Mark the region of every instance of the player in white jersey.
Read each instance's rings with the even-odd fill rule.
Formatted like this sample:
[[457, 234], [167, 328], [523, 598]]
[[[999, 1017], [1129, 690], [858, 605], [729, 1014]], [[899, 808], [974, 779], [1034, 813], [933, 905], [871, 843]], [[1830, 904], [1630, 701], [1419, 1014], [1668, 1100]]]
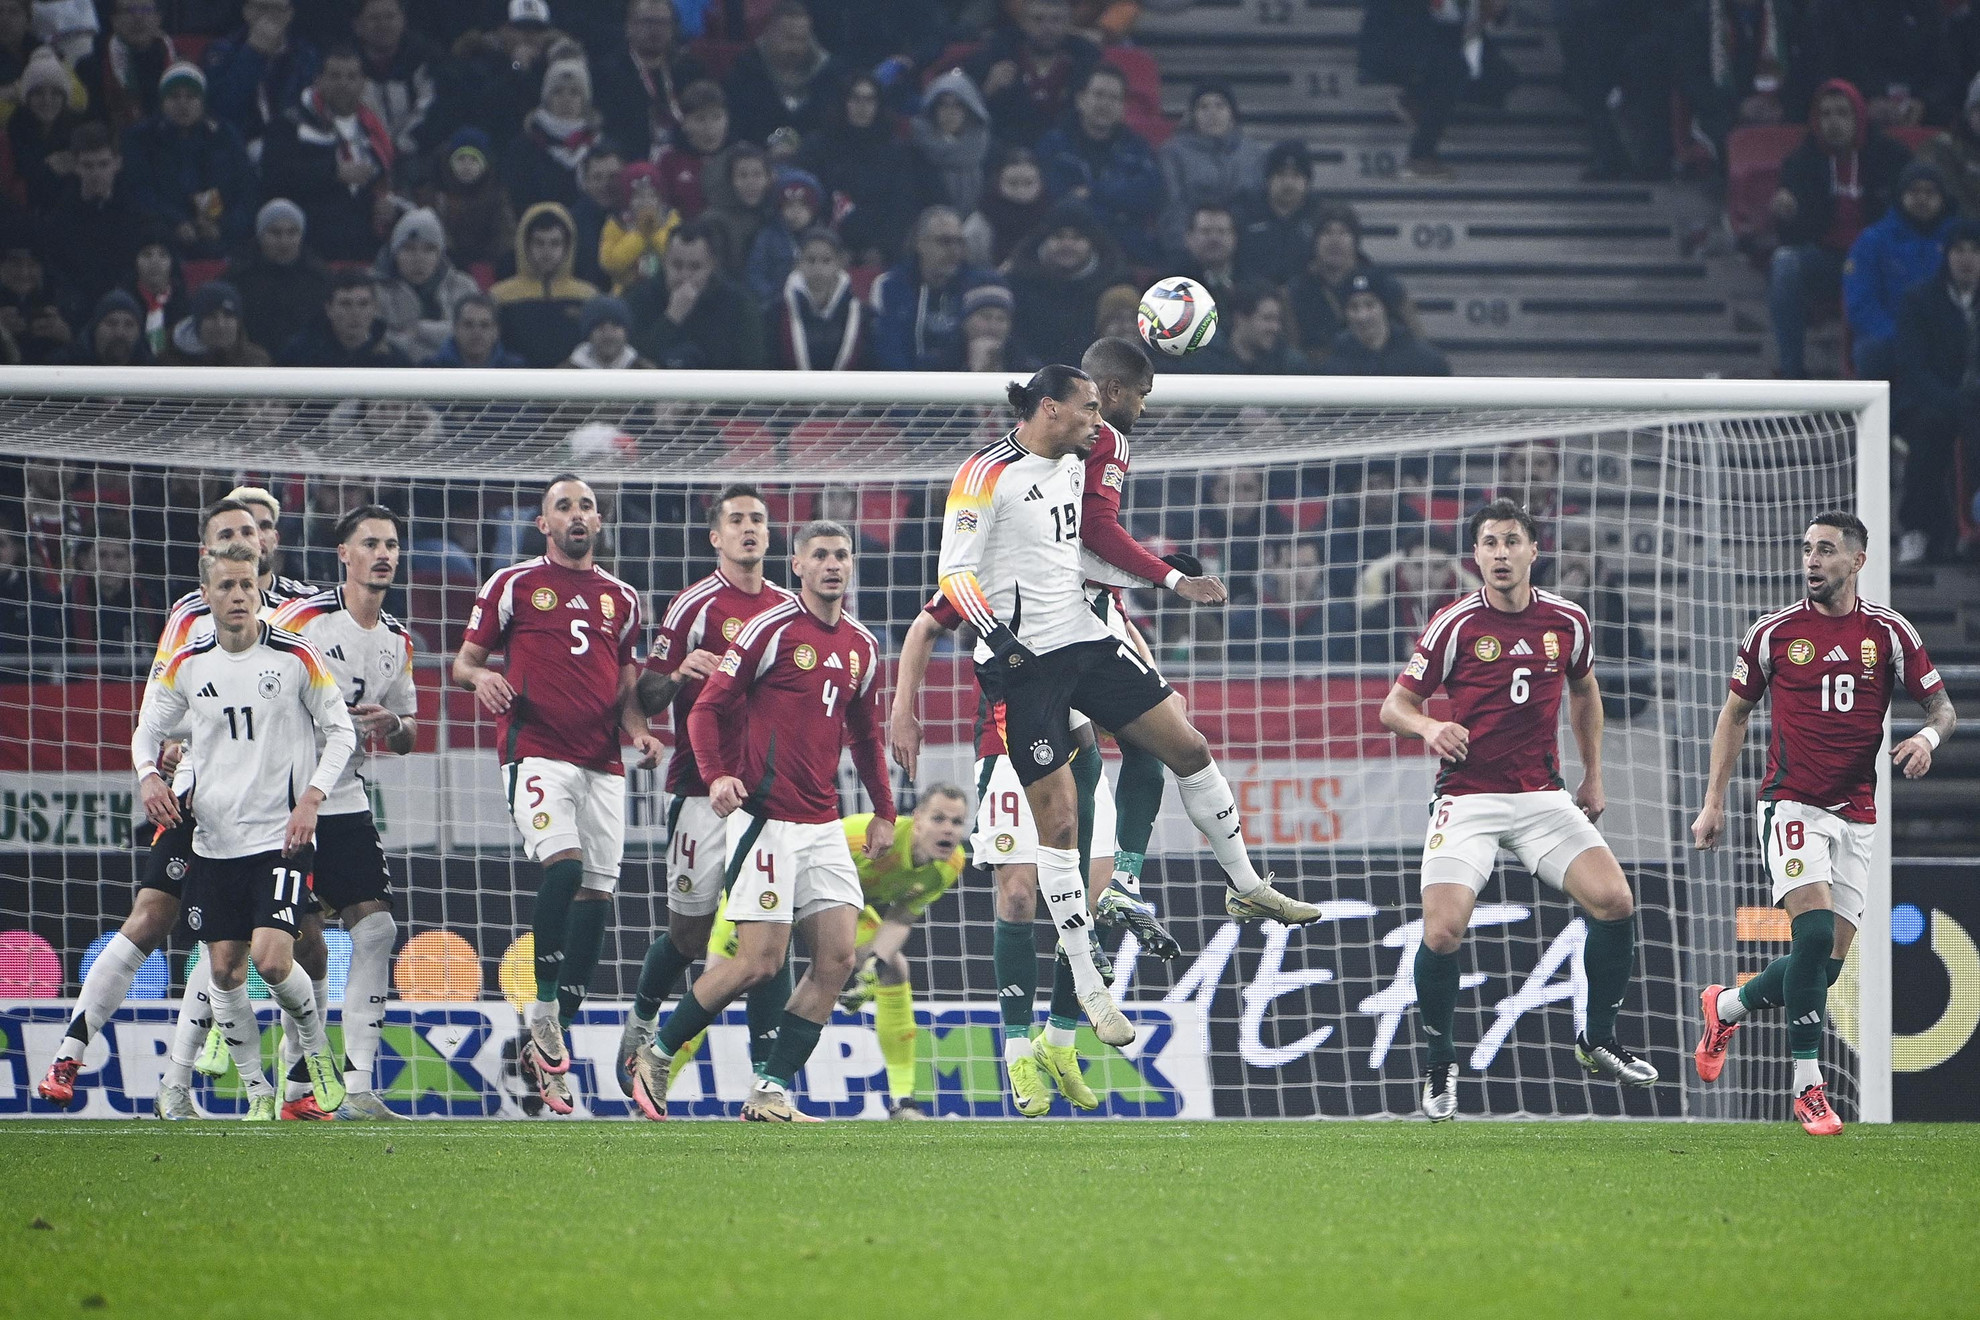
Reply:
[[1101, 416], [1093, 380], [1076, 368], [1055, 364], [1008, 392], [1021, 423], [1011, 434], [968, 459], [953, 483], [945, 513], [940, 566], [941, 591], [980, 633], [975, 658], [985, 690], [1006, 703], [1006, 741], [1036, 823], [1038, 879], [1073, 969], [1080, 1003], [1104, 1043], [1127, 1044], [1134, 1029], [1119, 1012], [1092, 962], [1087, 896], [1077, 854], [1078, 805], [1069, 759], [1073, 750], [1069, 713], [1076, 707], [1121, 739], [1156, 755], [1177, 778], [1186, 812], [1207, 838], [1233, 889], [1225, 902], [1231, 914], [1301, 924], [1318, 920], [1321, 910], [1278, 893], [1250, 864], [1233, 795], [1202, 737], [1168, 701], [1172, 689], [1095, 616], [1086, 597], [1079, 528], [1084, 470], [1080, 455], [1093, 441]]
[[334, 1116], [342, 1120], [397, 1119], [373, 1088], [373, 1068], [390, 984], [391, 958], [398, 934], [389, 891], [390, 879], [367, 788], [368, 746], [375, 743], [397, 756], [411, 752], [416, 737], [412, 639], [407, 630], [381, 607], [396, 576], [401, 547], [398, 515], [375, 503], [345, 512], [336, 526], [337, 551], [345, 572], [342, 584], [283, 606], [270, 622], [304, 637], [322, 653], [338, 683], [361, 739], [318, 819], [313, 890], [319, 905], [342, 922], [352, 946], [342, 1013], [346, 1099]]
[[194, 773], [194, 857], [185, 885], [186, 924], [204, 941], [215, 1019], [250, 1097], [249, 1121], [274, 1121], [279, 1105], [260, 1063], [260, 1035], [244, 985], [249, 957], [295, 1025], [314, 1099], [326, 1112], [340, 1105], [345, 1095], [309, 977], [292, 958], [319, 807], [340, 778], [357, 739], [328, 664], [306, 640], [259, 620], [255, 552], [237, 544], [211, 553], [201, 561], [202, 586], [216, 627], [213, 635], [176, 651], [147, 692], [132, 741], [132, 757], [147, 818], [162, 830], [180, 822], [180, 803], [158, 767], [160, 748], [171, 738], [186, 736]]
[[[64, 1107], [73, 1100], [74, 1083], [87, 1045], [123, 1001], [138, 970], [169, 935], [181, 912], [181, 891], [191, 858], [193, 820], [187, 808], [176, 826], [155, 833], [143, 864], [130, 914], [97, 957], [83, 981], [76, 1014], [37, 1093]], [[236, 543], [256, 547], [263, 612], [272, 612], [292, 589], [309, 590], [275, 574], [265, 552], [268, 534], [258, 527], [263, 509], [230, 496], [200, 511], [201, 554]], [[193, 1010], [175, 1045], [154, 1109], [162, 1118], [194, 1118], [190, 1087], [193, 1061], [212, 1021], [206, 998], [206, 969], [202, 963], [188, 977], [185, 1001]], [[175, 602], [159, 641], [153, 668], [154, 679], [175, 652], [189, 642], [213, 635], [211, 612], [200, 590], [193, 590]], [[174, 742], [160, 759], [162, 773], [172, 776], [185, 808], [193, 785], [189, 767], [179, 768], [183, 747]], [[298, 959], [316, 980], [326, 973], [320, 934], [313, 949], [306, 945], [298, 951]]]

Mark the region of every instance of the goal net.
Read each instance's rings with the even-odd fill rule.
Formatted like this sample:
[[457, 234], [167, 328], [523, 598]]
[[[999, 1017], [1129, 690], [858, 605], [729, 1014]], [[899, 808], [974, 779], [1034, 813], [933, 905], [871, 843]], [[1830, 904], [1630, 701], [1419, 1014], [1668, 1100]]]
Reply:
[[[1461, 1111], [1501, 1115], [1786, 1118], [1787, 1044], [1778, 1015], [1741, 1033], [1722, 1081], [1702, 1089], [1686, 1056], [1699, 1028], [1697, 989], [1750, 976], [1787, 948], [1755, 847], [1753, 801], [1767, 741], [1763, 706], [1734, 779], [1726, 846], [1701, 855], [1688, 842], [1732, 653], [1750, 620], [1801, 595], [1795, 546], [1810, 513], [1853, 507], [1881, 539], [1888, 524], [1884, 387], [1726, 382], [1161, 378], [1135, 436], [1123, 520], [1146, 545], [1196, 554], [1233, 589], [1223, 608], [1132, 592], [1127, 605], [1233, 783], [1258, 862], [1327, 915], [1303, 930], [1226, 919], [1219, 874], [1171, 789], [1151, 840], [1144, 886], [1185, 951], [1165, 964], [1109, 931], [1118, 994], [1143, 1030], [1126, 1054], [1080, 1039], [1105, 1115], [1365, 1118], [1413, 1114], [1422, 1064], [1410, 972], [1420, 930], [1416, 882], [1435, 765], [1381, 728], [1376, 712], [1430, 612], [1474, 585], [1461, 527], [1472, 508], [1501, 493], [1525, 502], [1543, 527], [1538, 582], [1588, 607], [1607, 719], [1603, 831], [1633, 883], [1640, 913], [1639, 969], [1618, 1032], [1661, 1072], [1657, 1087], [1625, 1094], [1580, 1072], [1571, 1045], [1586, 1008], [1581, 919], [1505, 856], [1470, 929], [1458, 1016]], [[643, 593], [647, 622], [713, 565], [704, 530], [709, 499], [731, 480], [760, 485], [773, 513], [772, 580], [788, 581], [787, 533], [815, 515], [857, 527], [855, 611], [892, 652], [933, 586], [944, 493], [962, 456], [1007, 429], [1002, 377], [719, 373], [292, 372], [10, 369], [0, 421], [0, 1113], [50, 1113], [32, 1094], [95, 952], [129, 909], [143, 828], [127, 758], [134, 713], [164, 610], [194, 582], [197, 508], [239, 483], [265, 487], [282, 500], [283, 574], [329, 585], [340, 577], [330, 530], [342, 510], [374, 499], [404, 513], [410, 534], [390, 609], [417, 639], [420, 735], [413, 755], [375, 758], [371, 795], [388, 849], [402, 929], [377, 1086], [404, 1113], [472, 1115], [520, 1113], [515, 1009], [529, 992], [528, 923], [539, 870], [521, 857], [499, 786], [493, 724], [447, 678], [480, 580], [542, 547], [532, 519], [546, 478], [567, 468], [588, 477], [606, 508], [603, 564]], [[988, 873], [974, 868], [921, 918], [911, 943], [920, 1095], [936, 1114], [1005, 1116]], [[664, 925], [667, 806], [657, 771], [630, 774], [627, 855], [603, 958], [572, 1036], [580, 1113], [628, 1115], [610, 1059], [648, 940]], [[1836, 990], [1824, 1069], [1846, 1118], [1889, 1119], [1888, 844], [1862, 937]], [[149, 1113], [193, 943], [183, 925], [137, 977], [129, 1003], [85, 1055], [78, 1113]], [[870, 1009], [836, 1015], [798, 1088], [812, 1113], [881, 1114], [885, 1074]], [[972, 787], [976, 694], [966, 657], [939, 650], [921, 703], [927, 744], [918, 784], [897, 783], [904, 807], [937, 781]], [[686, 1113], [733, 1114], [749, 1081], [740, 1011], [722, 1022], [672, 1098]], [[198, 1088], [206, 1112], [238, 1112], [232, 1076]], [[332, 929], [331, 1003], [339, 998], [349, 942]], [[1885, 594], [1882, 544], [1865, 571], [1865, 594]], [[841, 778], [848, 812], [864, 807], [850, 767]], [[1581, 774], [1563, 724], [1566, 781]]]

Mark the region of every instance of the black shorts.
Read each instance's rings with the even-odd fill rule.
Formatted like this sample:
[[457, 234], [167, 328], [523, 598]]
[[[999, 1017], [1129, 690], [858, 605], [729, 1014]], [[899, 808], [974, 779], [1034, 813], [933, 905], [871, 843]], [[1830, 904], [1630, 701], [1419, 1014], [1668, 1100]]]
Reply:
[[1005, 677], [999, 689], [1004, 700], [1008, 754], [1021, 784], [1027, 786], [1046, 778], [1069, 760], [1075, 745], [1070, 729], [1069, 713], [1076, 708], [1104, 730], [1116, 733], [1168, 698], [1173, 690], [1125, 643], [1112, 639], [1075, 644], [1045, 653], [1028, 666], [1028, 676], [1015, 684]]
[[381, 840], [370, 810], [318, 817], [313, 887], [318, 900], [325, 909], [334, 913], [364, 901], [390, 902], [390, 879]]
[[175, 898], [182, 897], [184, 884], [193, 859], [192, 842], [194, 823], [189, 804], [183, 797], [180, 803], [181, 818], [178, 825], [155, 832], [141, 870], [138, 888], [158, 890]]
[[299, 918], [315, 902], [309, 886], [310, 848], [285, 858], [278, 850], [229, 859], [212, 859], [195, 854], [183, 891], [186, 925], [202, 942], [249, 941], [255, 929], [274, 928], [295, 936]]

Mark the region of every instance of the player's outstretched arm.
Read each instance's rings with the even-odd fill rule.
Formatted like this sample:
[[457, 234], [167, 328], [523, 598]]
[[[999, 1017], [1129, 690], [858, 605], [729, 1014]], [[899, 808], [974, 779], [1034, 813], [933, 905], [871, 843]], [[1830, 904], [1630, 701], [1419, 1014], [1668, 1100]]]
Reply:
[[1956, 729], [1957, 715], [1948, 695], [1942, 687], [1930, 694], [1920, 703], [1927, 717], [1925, 726], [1916, 734], [1898, 744], [1893, 750], [1893, 762], [1908, 779], [1919, 779], [1930, 770], [1934, 751]]
[[1703, 804], [1692, 825], [1694, 847], [1710, 851], [1717, 846], [1724, 832], [1724, 798], [1756, 704], [1735, 693], [1729, 693], [1716, 725], [1711, 745], [1708, 783]]
[[919, 699], [935, 644], [948, 628], [925, 607], [910, 627], [897, 661], [896, 688], [889, 720], [889, 749], [893, 760], [903, 768], [911, 779], [916, 775], [922, 740], [922, 727], [918, 712]]
[[1605, 810], [1601, 756], [1604, 714], [1597, 681], [1592, 670], [1568, 681], [1570, 725], [1584, 769], [1583, 779], [1574, 800], [1591, 822], [1598, 820]]
[[1380, 720], [1385, 727], [1400, 735], [1421, 738], [1433, 753], [1443, 760], [1461, 763], [1468, 754], [1469, 731], [1462, 724], [1436, 720], [1423, 712], [1424, 699], [1399, 683], [1392, 687], [1380, 710]]

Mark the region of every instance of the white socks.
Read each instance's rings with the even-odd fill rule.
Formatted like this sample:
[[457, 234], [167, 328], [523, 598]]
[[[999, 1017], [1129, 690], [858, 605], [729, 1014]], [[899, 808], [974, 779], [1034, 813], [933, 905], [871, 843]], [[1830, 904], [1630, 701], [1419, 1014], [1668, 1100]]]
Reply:
[[77, 1003], [78, 1015], [83, 1019], [85, 1034], [80, 1040], [72, 1034], [64, 1039], [56, 1054], [58, 1060], [81, 1059], [87, 1043], [124, 1001], [136, 974], [149, 955], [119, 931], [100, 951], [83, 983]]
[[1250, 894], [1266, 886], [1250, 863], [1242, 833], [1242, 826], [1233, 794], [1224, 776], [1214, 762], [1195, 774], [1178, 778], [1177, 783], [1186, 812], [1196, 828], [1205, 835], [1218, 862], [1227, 875], [1227, 882], [1240, 895]]
[[386, 1009], [392, 952], [399, 932], [391, 912], [379, 911], [365, 916], [349, 929], [352, 946], [351, 961], [342, 1008], [343, 1045], [347, 1066], [344, 1082], [348, 1091], [364, 1093], [373, 1089], [373, 1069]]
[[526, 1007], [524, 1015], [525, 1024], [532, 1023], [542, 1018], [555, 1018], [559, 1010], [559, 1002], [554, 1000], [532, 1000]]
[[213, 987], [206, 991], [212, 1004], [213, 1022], [220, 1028], [236, 1068], [250, 1096], [272, 1094], [273, 1090], [262, 1068], [260, 1030], [244, 983], [228, 991]]
[[1823, 1079], [1818, 1060], [1796, 1058], [1793, 1065], [1793, 1092], [1797, 1097], [1811, 1086], [1822, 1085]]
[[[190, 1086], [192, 1065], [197, 1060], [215, 1020], [208, 961], [210, 953], [202, 947], [200, 962], [189, 972], [170, 1052], [170, 1063], [165, 1075], [165, 1081], [178, 1085]], [[257, 1068], [259, 1059], [257, 1044]]]
[[272, 996], [284, 1011], [284, 1064], [289, 1065], [290, 1037], [294, 1036], [294, 1044], [298, 1049], [297, 1056], [328, 1054], [327, 1036], [322, 1018], [318, 1012], [312, 979], [300, 966], [292, 964], [289, 975], [279, 982], [268, 982]]
[[1721, 989], [1716, 1002], [1716, 1011], [1721, 1021], [1728, 1024], [1739, 1022], [1748, 1015], [1748, 1010], [1741, 999], [1736, 988]]
[[1051, 848], [1040, 845], [1035, 851], [1039, 887], [1058, 932], [1059, 940], [1071, 966], [1078, 995], [1083, 997], [1104, 984], [1094, 964], [1091, 951], [1091, 918], [1088, 911], [1086, 879], [1080, 868], [1078, 850]]
[[1074, 1045], [1076, 1037], [1076, 1028], [1057, 1027], [1051, 1024], [1049, 1020], [1044, 1032], [1045, 1039], [1048, 1046], [1061, 1047]]
[[1007, 1036], [1003, 1040], [1004, 1059], [1007, 1065], [1021, 1058], [1031, 1058], [1032, 1046], [1029, 1036]]

